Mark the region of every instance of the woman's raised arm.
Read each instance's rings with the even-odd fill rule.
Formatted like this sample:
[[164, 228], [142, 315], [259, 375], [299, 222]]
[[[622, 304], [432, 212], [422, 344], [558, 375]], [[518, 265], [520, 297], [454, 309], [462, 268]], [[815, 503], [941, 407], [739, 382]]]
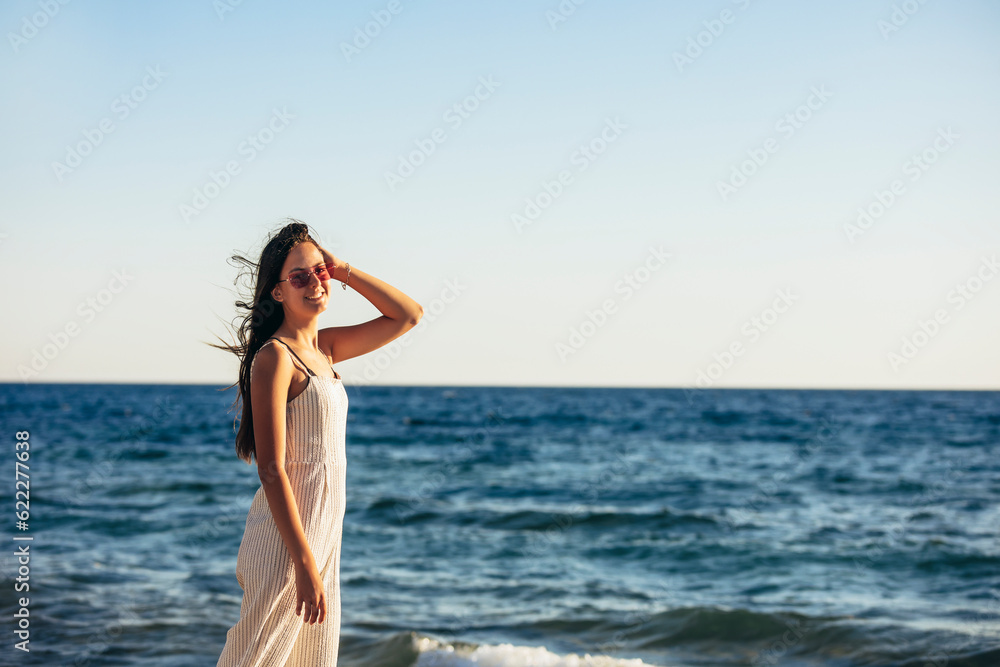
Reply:
[[334, 363], [366, 354], [385, 345], [417, 325], [423, 314], [423, 307], [410, 297], [391, 285], [351, 265], [349, 275], [347, 264], [320, 247], [325, 263], [335, 265], [330, 277], [347, 284], [370, 302], [381, 312], [382, 316], [360, 324], [345, 326], [324, 328], [319, 331], [319, 346], [330, 355]]

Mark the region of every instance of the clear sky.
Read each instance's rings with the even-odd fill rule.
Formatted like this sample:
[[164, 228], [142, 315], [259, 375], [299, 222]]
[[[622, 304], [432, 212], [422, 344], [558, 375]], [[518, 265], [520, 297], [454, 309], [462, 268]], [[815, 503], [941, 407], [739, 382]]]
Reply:
[[[1000, 4], [986, 0], [660, 2], [635, 0], [389, 1], [339, 3], [205, 0], [158, 3], [18, 1], [2, 4], [3, 125], [0, 259], [5, 283], [2, 381], [233, 383], [237, 359], [203, 343], [229, 334], [236, 313], [232, 253], [259, 253], [266, 235], [290, 216], [308, 223], [335, 255], [405, 291], [425, 307], [424, 321], [395, 346], [338, 365], [347, 382], [391, 384], [894, 388], [1000, 388], [1000, 187]], [[336, 284], [321, 327], [355, 323], [379, 314], [362, 296]]]

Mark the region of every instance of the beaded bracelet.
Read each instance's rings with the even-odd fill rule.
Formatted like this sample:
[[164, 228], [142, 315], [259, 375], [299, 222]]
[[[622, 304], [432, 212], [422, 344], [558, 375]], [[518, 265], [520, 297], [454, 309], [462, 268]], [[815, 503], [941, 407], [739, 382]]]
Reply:
[[347, 278], [343, 284], [342, 282], [342, 290], [346, 290], [349, 283], [350, 273], [350, 264], [346, 262], [347, 270]]

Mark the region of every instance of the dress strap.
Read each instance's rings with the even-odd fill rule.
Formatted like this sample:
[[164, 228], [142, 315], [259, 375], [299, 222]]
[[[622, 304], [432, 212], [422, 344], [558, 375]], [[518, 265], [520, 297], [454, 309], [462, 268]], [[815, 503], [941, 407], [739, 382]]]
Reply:
[[273, 340], [283, 344], [288, 350], [295, 358], [306, 370], [310, 376], [316, 376], [316, 374], [312, 371], [285, 342], [279, 339], [275, 338], [270, 338], [267, 340]]

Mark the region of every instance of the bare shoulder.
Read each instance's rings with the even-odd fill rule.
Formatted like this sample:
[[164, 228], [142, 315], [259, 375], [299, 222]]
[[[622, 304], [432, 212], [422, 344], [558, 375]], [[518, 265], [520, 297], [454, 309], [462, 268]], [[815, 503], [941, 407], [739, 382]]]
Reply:
[[264, 390], [277, 391], [282, 387], [287, 388], [292, 375], [293, 365], [287, 354], [280, 350], [280, 344], [271, 341], [264, 344], [257, 352], [252, 363], [251, 386]]

